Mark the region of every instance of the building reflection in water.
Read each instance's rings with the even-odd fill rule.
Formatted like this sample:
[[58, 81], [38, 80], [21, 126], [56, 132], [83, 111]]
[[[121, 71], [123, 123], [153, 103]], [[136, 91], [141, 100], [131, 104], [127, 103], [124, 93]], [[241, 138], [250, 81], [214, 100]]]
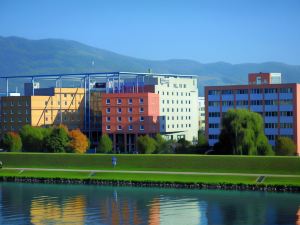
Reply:
[[137, 201], [131, 200], [130, 199], [125, 197], [119, 199], [118, 197], [118, 193], [114, 190], [112, 199], [110, 196], [109, 196], [104, 199], [101, 199], [100, 206], [100, 213], [101, 221], [105, 223], [106, 224], [117, 225], [121, 224], [128, 225], [135, 225], [142, 224], [143, 222], [142, 218], [139, 214], [139, 209]]
[[296, 214], [296, 225], [300, 225], [300, 205]]
[[[292, 224], [300, 225], [300, 212], [299, 201], [294, 200], [294, 195], [280, 195], [279, 201], [276, 194], [254, 193], [241, 193], [236, 198], [236, 192], [220, 192], [206, 191], [200, 196], [196, 196], [192, 193], [181, 195], [175, 195], [175, 193], [169, 193], [162, 195], [156, 191], [152, 193], [147, 193], [142, 189], [137, 192], [128, 189], [122, 190], [105, 188], [99, 192], [92, 189], [93, 195], [82, 195], [77, 193], [70, 196], [53, 194], [52, 196], [41, 192], [37, 195], [25, 199], [19, 198], [13, 198], [13, 194], [5, 195], [3, 200], [7, 205], [6, 209], [1, 212], [6, 217], [12, 210], [11, 205], [17, 205], [16, 209], [20, 209], [24, 212], [28, 212], [30, 216], [26, 223], [31, 223], [36, 225], [49, 224], [88, 224], [93, 223], [115, 225], [137, 225], [141, 224], [158, 225], [163, 225], [168, 224], [177, 225], [190, 224], [188, 225], [205, 224]], [[280, 201], [285, 200], [289, 204], [275, 204]], [[21, 207], [28, 199], [28, 208]]]
[[86, 199], [82, 196], [78, 196], [71, 198], [67, 199], [63, 202], [59, 202], [59, 201], [56, 197], [41, 196], [43, 197], [36, 198], [31, 201], [30, 216], [31, 214], [31, 223], [36, 225], [49, 224], [75, 224], [79, 225], [84, 224], [85, 211], [86, 205]]
[[207, 206], [206, 202], [200, 201], [200, 203], [198, 199], [194, 198], [177, 199], [175, 198], [156, 198], [151, 201], [149, 212], [149, 217], [148, 224], [151, 225], [169, 224], [176, 225], [180, 225], [184, 224], [188, 221], [189, 225], [207, 224], [206, 210]]

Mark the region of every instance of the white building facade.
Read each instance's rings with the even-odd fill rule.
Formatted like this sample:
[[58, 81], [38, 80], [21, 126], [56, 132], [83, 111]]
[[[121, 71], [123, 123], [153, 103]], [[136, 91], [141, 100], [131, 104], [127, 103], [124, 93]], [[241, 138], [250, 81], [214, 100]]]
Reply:
[[145, 80], [145, 85], [154, 85], [154, 92], [159, 94], [160, 100], [160, 132], [164, 135], [166, 139], [171, 140], [178, 140], [183, 138], [193, 143], [196, 143], [198, 136], [198, 94], [197, 81], [196, 77], [190, 76], [182, 77], [184, 76], [159, 76], [155, 77], [150, 77]]
[[198, 97], [198, 106], [199, 104], [198, 113], [198, 128], [199, 130], [203, 130], [204, 132], [205, 128], [205, 97]]

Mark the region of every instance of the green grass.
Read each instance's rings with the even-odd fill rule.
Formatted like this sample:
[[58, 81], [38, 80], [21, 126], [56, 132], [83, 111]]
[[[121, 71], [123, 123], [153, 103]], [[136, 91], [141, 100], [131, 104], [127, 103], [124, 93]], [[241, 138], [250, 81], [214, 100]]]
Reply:
[[[18, 170], [0, 170], [0, 176], [31, 177], [54, 178], [87, 179], [87, 178], [103, 180], [143, 181], [162, 182], [208, 183], [247, 184], [255, 184], [258, 176], [200, 175], [166, 174], [152, 174], [124, 173], [118, 173], [119, 170], [168, 171], [191, 172], [209, 172], [224, 173], [279, 174], [300, 175], [300, 157], [269, 157], [225, 156], [178, 155], [117, 155], [118, 163], [114, 173], [102, 173], [98, 172], [92, 175], [88, 172], [70, 172], [48, 171], [25, 171], [21, 172]], [[112, 170], [111, 159], [112, 155], [64, 154], [27, 153], [0, 153], [0, 159], [3, 163], [4, 167], [29, 168], [50, 168], [73, 169], [101, 169]], [[291, 185], [300, 186], [300, 178], [288, 177], [267, 177], [262, 184], [277, 185]]]
[[[117, 155], [118, 163], [115, 170], [124, 170], [167, 171], [179, 171], [202, 172], [256, 173], [281, 174], [296, 174], [300, 175], [300, 157], [275, 157], [221, 156], [186, 155]], [[81, 155], [77, 154], [57, 154], [35, 153], [0, 153], [0, 159], [3, 163], [4, 167], [17, 167], [40, 168], [55, 168], [78, 169], [112, 169], [111, 162], [112, 155], [99, 155], [85, 154]]]
[[289, 185], [300, 186], [300, 178], [290, 177], [279, 178], [275, 177], [266, 177], [266, 178], [263, 183], [265, 184], [274, 185]]

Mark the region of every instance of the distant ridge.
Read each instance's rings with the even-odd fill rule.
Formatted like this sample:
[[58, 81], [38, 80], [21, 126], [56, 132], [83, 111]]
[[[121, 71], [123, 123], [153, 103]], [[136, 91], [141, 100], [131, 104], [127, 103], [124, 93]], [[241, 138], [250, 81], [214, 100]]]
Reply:
[[[282, 72], [284, 82], [300, 82], [300, 65], [290, 65], [278, 62], [253, 63], [233, 64], [222, 62], [204, 64], [196, 61], [183, 59], [173, 59], [160, 61], [156, 60], [147, 60], [126, 56], [109, 51], [89, 46], [75, 41], [58, 39], [52, 39], [32, 40], [16, 37], [0, 37], [0, 76], [39, 74], [74, 73], [98, 71], [99, 72], [116, 71], [124, 71], [147, 72], [150, 67], [153, 72], [159, 73], [192, 74], [199, 75], [199, 88], [208, 85], [238, 84], [246, 83], [248, 72]], [[91, 65], [94, 60], [94, 66]]]

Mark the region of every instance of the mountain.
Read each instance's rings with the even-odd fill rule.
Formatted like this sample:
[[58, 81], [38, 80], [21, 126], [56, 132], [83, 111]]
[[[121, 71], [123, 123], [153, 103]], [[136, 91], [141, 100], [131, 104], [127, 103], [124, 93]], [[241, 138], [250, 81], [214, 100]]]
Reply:
[[[300, 66], [296, 65], [289, 65], [282, 63], [275, 62], [257, 63], [232, 64], [220, 62], [204, 64], [193, 60], [175, 59], [159, 61], [141, 59], [122, 55], [109, 51], [93, 47], [74, 41], [69, 40], [53, 39], [32, 40], [16, 37], [0, 37], [0, 76], [49, 74], [91, 72], [95, 71], [99, 72], [120, 71], [147, 72], [150, 67], [154, 73], [164, 73], [193, 74], [199, 75], [199, 87], [202, 91], [203, 86], [208, 85], [239, 84], [247, 82], [247, 74], [250, 72], [282, 72], [284, 82], [299, 82]], [[91, 65], [94, 61], [94, 66]]]

